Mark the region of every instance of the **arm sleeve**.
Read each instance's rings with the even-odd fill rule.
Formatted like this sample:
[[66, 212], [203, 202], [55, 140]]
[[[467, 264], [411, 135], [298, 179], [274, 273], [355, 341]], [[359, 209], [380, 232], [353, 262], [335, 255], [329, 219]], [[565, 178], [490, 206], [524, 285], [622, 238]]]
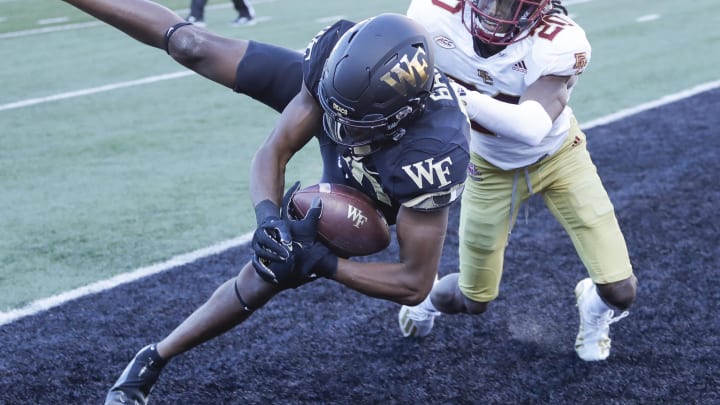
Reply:
[[491, 97], [476, 91], [467, 90], [466, 101], [466, 108], [469, 119], [500, 135], [531, 146], [538, 146], [552, 128], [552, 120], [540, 103], [533, 100], [528, 100], [516, 105], [497, 100]]

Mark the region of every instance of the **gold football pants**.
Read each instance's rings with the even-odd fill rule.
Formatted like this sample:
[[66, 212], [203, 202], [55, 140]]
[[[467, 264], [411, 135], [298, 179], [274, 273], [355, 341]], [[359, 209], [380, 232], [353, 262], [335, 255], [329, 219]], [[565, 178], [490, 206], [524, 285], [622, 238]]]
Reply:
[[[509, 231], [517, 217], [519, 206], [533, 194], [540, 194], [548, 208], [569, 235], [579, 256], [593, 281], [602, 284], [623, 280], [631, 276], [632, 270], [625, 241], [614, 213], [614, 208], [586, 148], [585, 137], [573, 118], [568, 138], [559, 151], [528, 167], [509, 171], [499, 169], [475, 154], [471, 154], [471, 166], [462, 199], [459, 234], [460, 242], [459, 251], [460, 271], [459, 286], [464, 295], [477, 302], [489, 302], [497, 297], [502, 274], [505, 249], [508, 241]], [[560, 269], [540, 269], [544, 271], [556, 271]]]

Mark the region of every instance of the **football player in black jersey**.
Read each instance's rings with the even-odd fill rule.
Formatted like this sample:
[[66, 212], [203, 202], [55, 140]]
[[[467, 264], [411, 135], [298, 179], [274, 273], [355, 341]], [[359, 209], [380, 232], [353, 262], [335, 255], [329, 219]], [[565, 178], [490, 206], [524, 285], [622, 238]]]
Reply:
[[[108, 393], [106, 403], [144, 403], [167, 360], [237, 326], [281, 290], [299, 286], [318, 277], [330, 278], [366, 295], [408, 305], [419, 304], [429, 292], [435, 280], [447, 227], [449, 207], [462, 193], [469, 157], [467, 142], [470, 127], [445, 76], [435, 70], [429, 37], [423, 27], [400, 14], [383, 14], [356, 24], [342, 20], [319, 33], [303, 54], [257, 42], [225, 38], [193, 26], [163, 6], [143, 0], [65, 0], [147, 44], [164, 50], [177, 61], [206, 77], [283, 112], [276, 126], [256, 153], [251, 168], [250, 191], [256, 211], [258, 225], [253, 238], [254, 258], [233, 278], [221, 285], [211, 297], [165, 338], [140, 350]], [[302, 220], [290, 221], [284, 208], [296, 184], [283, 197], [285, 166], [292, 156], [314, 137], [318, 139], [323, 160], [323, 181], [351, 185], [371, 197], [396, 229], [400, 255], [397, 262], [359, 262], [337, 257], [315, 239], [319, 203]]]

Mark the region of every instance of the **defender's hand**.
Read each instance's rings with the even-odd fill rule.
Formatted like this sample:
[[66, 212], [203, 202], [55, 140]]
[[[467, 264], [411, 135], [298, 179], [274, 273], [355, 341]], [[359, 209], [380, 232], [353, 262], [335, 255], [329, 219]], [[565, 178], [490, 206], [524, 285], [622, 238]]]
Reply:
[[455, 93], [460, 103], [461, 110], [472, 120], [480, 114], [480, 108], [475, 101], [476, 97], [482, 97], [481, 93], [467, 88], [453, 80], [450, 80], [450, 86]]

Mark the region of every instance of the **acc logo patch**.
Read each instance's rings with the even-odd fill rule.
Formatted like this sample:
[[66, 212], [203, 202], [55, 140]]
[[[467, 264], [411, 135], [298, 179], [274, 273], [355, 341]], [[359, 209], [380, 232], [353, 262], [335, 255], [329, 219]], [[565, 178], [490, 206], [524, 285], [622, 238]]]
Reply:
[[452, 49], [456, 48], [456, 46], [454, 42], [450, 39], [446, 37], [442, 36], [438, 36], [434, 38], [434, 40], [441, 48], [448, 49]]

